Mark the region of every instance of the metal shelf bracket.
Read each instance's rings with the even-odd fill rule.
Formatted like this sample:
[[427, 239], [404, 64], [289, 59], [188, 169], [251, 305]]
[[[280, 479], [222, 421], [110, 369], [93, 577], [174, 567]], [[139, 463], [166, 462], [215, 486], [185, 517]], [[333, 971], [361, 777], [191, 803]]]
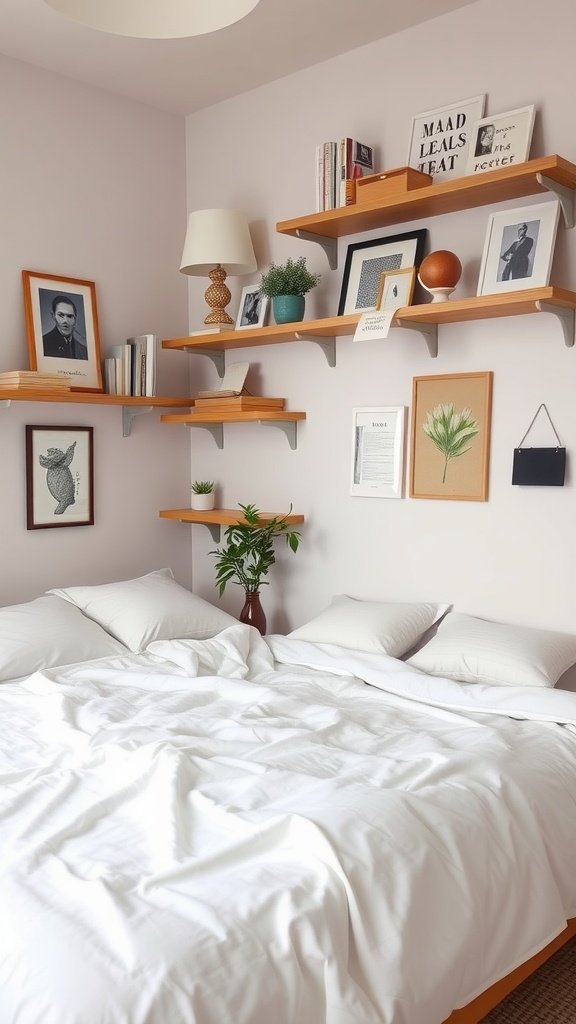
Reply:
[[575, 226], [576, 220], [576, 214], [575, 195], [574, 190], [566, 186], [560, 184], [543, 174], [537, 173], [536, 178], [539, 184], [555, 195], [558, 199], [561, 205], [566, 227], [571, 228]]
[[295, 338], [300, 341], [306, 341], [314, 343], [320, 347], [324, 354], [329, 367], [334, 367], [336, 364], [336, 352], [335, 337], [321, 337], [309, 335], [305, 333], [295, 332]]
[[334, 270], [338, 267], [337, 239], [304, 230], [304, 229], [297, 228], [295, 233], [298, 238], [318, 244], [324, 251], [326, 255], [330, 269]]
[[186, 425], [196, 429], [206, 429], [213, 437], [218, 449], [223, 449], [224, 445], [223, 434], [223, 423], [188, 423]]
[[258, 420], [260, 425], [270, 426], [278, 428], [285, 433], [289, 443], [290, 448], [294, 451], [297, 447], [297, 421], [270, 420], [266, 421]]
[[0, 401], [0, 407], [3, 408], [8, 408], [11, 404], [11, 400], [7, 399]]
[[220, 378], [223, 378], [225, 373], [225, 351], [223, 350], [196, 348], [198, 347], [187, 346], [186, 351], [196, 355], [202, 355], [208, 357], [213, 363]]
[[573, 347], [575, 342], [575, 312], [574, 308], [565, 307], [543, 300], [536, 300], [536, 308], [541, 312], [551, 313], [559, 319], [563, 333], [565, 345], [568, 347]]
[[401, 323], [394, 323], [393, 326], [398, 326], [404, 329], [416, 331], [424, 337], [431, 358], [436, 358], [438, 354], [438, 325], [433, 323], [415, 323], [403, 320]]
[[152, 412], [153, 406], [130, 406], [122, 406], [122, 427], [123, 437], [127, 437], [131, 434], [131, 429], [134, 418], [139, 415]]
[[208, 530], [214, 543], [219, 544], [221, 537], [221, 528], [219, 524], [209, 523], [204, 523], [200, 522], [191, 524], [188, 520], [181, 519], [180, 522], [189, 525], [201, 525], [205, 526]]

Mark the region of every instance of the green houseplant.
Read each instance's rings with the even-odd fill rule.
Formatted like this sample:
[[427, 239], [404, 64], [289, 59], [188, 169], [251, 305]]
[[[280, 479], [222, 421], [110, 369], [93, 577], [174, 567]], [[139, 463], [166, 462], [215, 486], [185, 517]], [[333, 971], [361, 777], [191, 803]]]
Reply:
[[282, 536], [293, 553], [298, 550], [300, 534], [291, 529], [287, 520], [289, 514], [263, 519], [258, 509], [253, 504], [239, 505], [244, 517], [241, 521], [226, 528], [224, 544], [210, 553], [216, 557], [216, 584], [220, 597], [224, 593], [227, 583], [233, 582], [243, 587], [246, 599], [239, 621], [254, 625], [263, 634], [266, 628], [266, 620], [259, 598], [260, 587], [269, 583], [265, 578], [275, 562], [274, 542]]
[[305, 295], [320, 282], [320, 275], [308, 270], [305, 257], [301, 257], [296, 260], [289, 257], [284, 264], [278, 264], [272, 263], [269, 269], [261, 275], [261, 288], [264, 295], [271, 298], [274, 317], [276, 323], [296, 322], [303, 320], [305, 305]]
[[215, 498], [214, 488], [215, 486], [213, 481], [203, 480], [194, 480], [191, 486], [192, 496], [191, 503], [194, 510], [210, 510], [214, 508]]

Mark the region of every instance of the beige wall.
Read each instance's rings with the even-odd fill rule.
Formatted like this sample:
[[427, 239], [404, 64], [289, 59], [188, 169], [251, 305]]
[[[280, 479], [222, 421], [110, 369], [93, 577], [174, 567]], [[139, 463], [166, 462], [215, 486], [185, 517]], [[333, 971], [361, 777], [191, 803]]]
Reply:
[[[132, 334], [150, 332], [162, 337], [183, 333], [186, 322], [186, 281], [177, 273], [185, 225], [184, 121], [6, 58], [0, 58], [0, 131], [2, 154], [0, 162], [0, 306], [2, 310], [1, 370], [28, 368], [20, 270], [27, 269], [95, 281], [103, 353]], [[137, 417], [130, 437], [123, 440], [120, 408], [15, 403], [0, 412], [1, 481], [0, 486], [0, 604], [27, 599], [54, 585], [115, 580], [169, 564], [183, 583], [190, 583], [190, 532], [158, 520], [158, 509], [187, 502], [189, 478], [188, 435], [160, 425], [158, 412]], [[24, 424], [93, 425], [95, 449], [95, 526], [26, 531]], [[160, 354], [159, 391], [185, 394], [188, 389], [188, 364], [185, 356]]]
[[[571, 457], [576, 445], [576, 349], [565, 348], [556, 319], [543, 315], [441, 327], [438, 359], [432, 360], [420, 335], [394, 330], [386, 343], [354, 345], [350, 338], [337, 341], [337, 368], [329, 369], [319, 349], [305, 343], [235, 352], [233, 359], [250, 358], [252, 390], [286, 397], [290, 408], [308, 412], [294, 453], [278, 431], [253, 425], [231, 425], [225, 429], [225, 449], [219, 452], [208, 434], [198, 430], [192, 445], [192, 474], [219, 480], [223, 505], [254, 501], [260, 508], [282, 511], [290, 506], [306, 515], [302, 547], [295, 557], [283, 551], [263, 599], [272, 631], [296, 625], [320, 610], [334, 594], [345, 592], [359, 597], [450, 600], [462, 611], [573, 631], [576, 600], [573, 469], [563, 490], [511, 487], [512, 454], [540, 402], [545, 401]], [[545, 9], [525, 0], [484, 0], [467, 8], [317, 66], [187, 118], [188, 207], [229, 205], [245, 210], [251, 222], [261, 269], [271, 260], [303, 254], [324, 279], [308, 304], [308, 316], [336, 313], [345, 252], [353, 237], [340, 240], [340, 269], [331, 273], [319, 248], [275, 233], [275, 222], [314, 210], [314, 154], [316, 143], [350, 134], [379, 148], [381, 169], [405, 165], [412, 114], [486, 92], [488, 112], [503, 112], [535, 101], [538, 109], [532, 156], [558, 153], [575, 162], [573, 38], [576, 20], [570, 0], [550, 0]], [[349, 490], [352, 409], [356, 406], [410, 404], [413, 375], [493, 370], [494, 374], [490, 499], [487, 503], [351, 498]], [[452, 248], [462, 259], [464, 274], [455, 297], [475, 293], [489, 208], [415, 223], [429, 228], [429, 248]], [[203, 527], [193, 527], [194, 577], [197, 591], [213, 595], [212, 541]], [[576, 233], [560, 226], [552, 282], [575, 287]], [[190, 282], [190, 328], [201, 327], [201, 284]], [[196, 384], [216, 380], [215, 372], [202, 356], [190, 356]], [[232, 587], [222, 603], [232, 612], [240, 609], [241, 593]], [[233, 283], [235, 304], [246, 278]], [[549, 442], [545, 432], [534, 443]]]

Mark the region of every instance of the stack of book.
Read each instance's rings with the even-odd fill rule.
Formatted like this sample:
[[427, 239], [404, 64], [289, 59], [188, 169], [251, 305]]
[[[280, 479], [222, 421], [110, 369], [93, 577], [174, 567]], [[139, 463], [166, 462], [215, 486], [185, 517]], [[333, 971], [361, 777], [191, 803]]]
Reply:
[[35, 391], [71, 391], [71, 378], [65, 374], [45, 373], [33, 371], [14, 371], [0, 372], [0, 389], [13, 389]]
[[353, 204], [355, 200], [354, 183], [356, 179], [374, 173], [374, 148], [346, 136], [338, 142], [327, 142], [318, 145], [316, 149], [316, 208], [318, 212]]
[[113, 355], [104, 360], [105, 383], [106, 391], [110, 394], [140, 397], [147, 396], [154, 396], [156, 392], [156, 335], [149, 334], [129, 338], [124, 344], [113, 346]]
[[213, 397], [204, 397], [200, 395], [194, 399], [193, 414], [220, 413], [232, 413], [240, 411], [247, 412], [247, 411], [258, 412], [282, 410], [285, 404], [285, 400], [281, 398], [272, 398], [242, 394], [226, 396], [215, 392]]

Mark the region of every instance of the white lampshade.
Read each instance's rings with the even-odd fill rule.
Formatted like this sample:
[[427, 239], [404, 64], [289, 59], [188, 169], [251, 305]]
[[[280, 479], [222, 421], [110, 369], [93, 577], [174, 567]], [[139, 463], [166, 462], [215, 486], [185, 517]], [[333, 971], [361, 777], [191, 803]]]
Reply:
[[193, 276], [206, 276], [218, 263], [229, 275], [238, 276], [255, 272], [257, 265], [247, 220], [242, 213], [228, 209], [207, 209], [192, 212], [189, 216], [187, 229], [180, 269], [182, 273]]
[[242, 19], [256, 7], [260, 0], [177, 0], [106, 0], [44, 0], [48, 5], [70, 19], [88, 27], [118, 35], [139, 38], [162, 39], [189, 37], [209, 33], [226, 27]]

